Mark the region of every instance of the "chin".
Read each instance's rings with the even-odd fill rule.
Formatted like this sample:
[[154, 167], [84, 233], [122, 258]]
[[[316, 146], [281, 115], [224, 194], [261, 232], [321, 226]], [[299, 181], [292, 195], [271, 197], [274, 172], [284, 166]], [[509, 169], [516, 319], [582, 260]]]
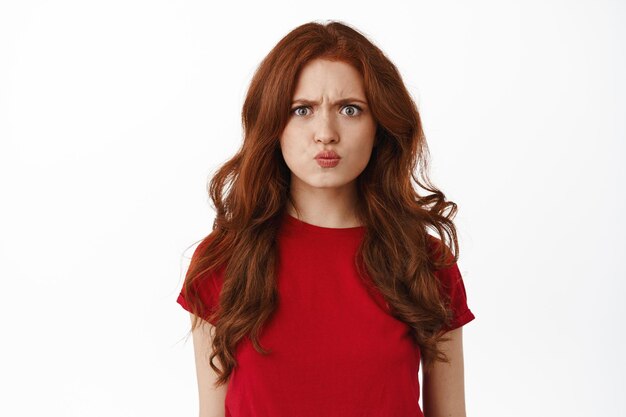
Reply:
[[353, 180], [344, 178], [344, 179], [331, 180], [321, 181], [316, 181], [308, 183], [310, 187], [319, 188], [337, 188], [344, 187], [350, 184]]

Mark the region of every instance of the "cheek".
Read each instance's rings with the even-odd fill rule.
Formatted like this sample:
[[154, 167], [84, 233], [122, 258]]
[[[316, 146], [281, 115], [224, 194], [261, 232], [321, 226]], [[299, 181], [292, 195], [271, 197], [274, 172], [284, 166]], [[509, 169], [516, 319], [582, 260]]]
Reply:
[[375, 126], [368, 125], [361, 130], [357, 136], [358, 138], [359, 146], [356, 146], [353, 150], [355, 154], [359, 156], [359, 159], [364, 159], [369, 160], [375, 142], [375, 138], [376, 130]]
[[355, 155], [355, 159], [354, 164], [358, 165], [359, 169], [364, 169], [367, 165], [370, 159], [371, 155], [371, 146], [362, 146], [364, 147], [360, 147]]
[[359, 171], [365, 168], [369, 162], [372, 154], [374, 141], [372, 138], [367, 144], [363, 144], [352, 151], [354, 156], [353, 160], [353, 164], [358, 167]]
[[288, 124], [283, 130], [279, 138], [280, 146], [282, 151], [285, 156], [293, 154], [297, 141], [293, 139], [295, 139], [297, 133], [290, 128]]
[[299, 147], [297, 142], [291, 138], [287, 136], [283, 136], [280, 141], [280, 145], [282, 154], [286, 164], [292, 171], [297, 168], [301, 164], [302, 156], [302, 151]]

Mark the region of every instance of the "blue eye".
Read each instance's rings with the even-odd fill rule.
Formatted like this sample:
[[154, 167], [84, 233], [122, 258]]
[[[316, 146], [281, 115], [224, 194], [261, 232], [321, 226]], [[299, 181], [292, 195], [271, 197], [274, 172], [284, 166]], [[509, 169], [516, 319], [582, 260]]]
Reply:
[[300, 106], [291, 110], [291, 113], [294, 114], [294, 113], [299, 116], [303, 116], [307, 114], [300, 114], [296, 113], [298, 110], [303, 109], [308, 109], [308, 106]]
[[357, 113], [355, 114], [353, 113], [348, 115], [353, 116], [355, 116], [361, 113], [362, 109], [357, 105], [348, 105], [343, 108], [355, 108], [357, 109]]
[[[358, 115], [362, 112], [362, 108], [357, 105], [351, 104], [343, 107], [343, 109], [349, 108], [353, 108], [356, 109], [356, 114], [354, 110], [351, 110], [351, 113], [347, 114], [348, 116], [353, 117], [357, 116]], [[299, 106], [292, 109], [291, 110], [291, 114], [298, 116], [305, 116], [308, 114], [298, 113], [299, 110], [304, 109], [308, 109], [311, 107], [309, 106]]]

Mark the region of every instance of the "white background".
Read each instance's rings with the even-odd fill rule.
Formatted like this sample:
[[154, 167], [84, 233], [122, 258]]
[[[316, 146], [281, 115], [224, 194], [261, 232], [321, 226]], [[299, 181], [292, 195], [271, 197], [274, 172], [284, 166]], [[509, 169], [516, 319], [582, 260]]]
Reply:
[[297, 26], [312, 20], [340, 19], [358, 28], [383, 50], [398, 67], [420, 110], [431, 154], [433, 180], [459, 208], [460, 265], [475, 320], [464, 327], [467, 416], [625, 416], [626, 373], [624, 316], [625, 188], [626, 88], [625, 3], [617, 1], [494, 1], [386, 2], [367, 5], [362, 2], [261, 2], [217, 6], [206, 1], [5, 1], [0, 4], [0, 252], [2, 353], [0, 357], [1, 416], [196, 416], [197, 398], [189, 315], [175, 302], [194, 244], [210, 231], [213, 215], [205, 188], [209, 175], [235, 152], [241, 142], [240, 111], [253, 70], [280, 38]]

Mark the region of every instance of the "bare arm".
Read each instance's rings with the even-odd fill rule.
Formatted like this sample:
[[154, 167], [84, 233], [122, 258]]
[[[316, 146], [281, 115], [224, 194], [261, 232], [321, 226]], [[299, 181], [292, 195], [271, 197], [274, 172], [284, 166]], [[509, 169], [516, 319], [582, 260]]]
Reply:
[[432, 370], [428, 373], [424, 373], [422, 381], [423, 385], [423, 404], [425, 417], [466, 417], [464, 385], [464, 369], [462, 335], [462, 327], [446, 332], [446, 337], [450, 337], [450, 341], [441, 343], [440, 348], [445, 352], [451, 363], [436, 362]]
[[[225, 417], [225, 406], [224, 404], [228, 385], [224, 385], [217, 388], [213, 385], [218, 376], [209, 365], [209, 357], [212, 350], [212, 344], [211, 334], [213, 326], [208, 321], [201, 320], [201, 324], [192, 332], [196, 369], [199, 398], [199, 417]], [[221, 365], [217, 357], [213, 361], [219, 369]], [[193, 321], [194, 315], [190, 313], [191, 320]]]

